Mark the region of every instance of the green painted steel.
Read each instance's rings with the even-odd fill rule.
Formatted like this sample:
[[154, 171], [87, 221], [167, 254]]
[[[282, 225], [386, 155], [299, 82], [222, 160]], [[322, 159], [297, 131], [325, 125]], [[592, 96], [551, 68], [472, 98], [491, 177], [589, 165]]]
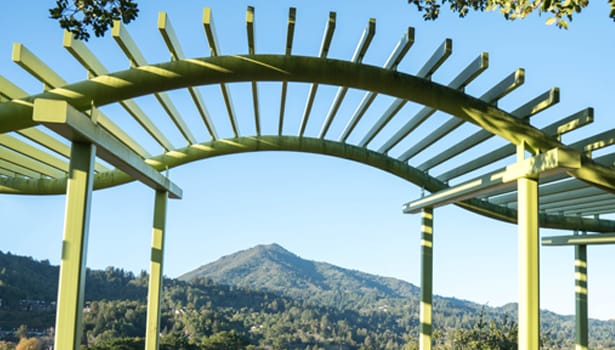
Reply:
[[[559, 147], [569, 148], [546, 134], [496, 107], [459, 91], [415, 76], [358, 63], [312, 57], [277, 55], [262, 55], [242, 56], [236, 55], [182, 60], [147, 66], [142, 66], [53, 89], [38, 95], [0, 104], [0, 132], [22, 129], [36, 125], [31, 119], [33, 99], [38, 98], [62, 99], [81, 111], [91, 108], [92, 102], [97, 106], [167, 90], [203, 85], [235, 82], [270, 81], [308, 82], [334, 85], [373, 91], [408, 100], [439, 110], [473, 123], [494, 134], [501, 136], [516, 145], [524, 142], [536, 153]], [[570, 172], [573, 176], [611, 191], [615, 191], [615, 174], [610, 169], [594, 162], [589, 158], [583, 156], [583, 168]]]
[[[517, 179], [518, 192], [518, 265], [519, 292], [518, 313], [518, 349], [539, 350], [540, 326], [539, 260], [538, 190], [538, 181], [536, 177], [531, 175]], [[524, 159], [525, 146], [517, 146], [517, 158], [519, 162]]]
[[587, 268], [587, 245], [575, 245], [575, 306], [576, 310], [575, 314], [576, 324], [576, 350], [588, 350], [588, 291]]
[[[231, 139], [224, 139], [192, 145], [151, 158], [145, 161], [159, 171], [176, 167], [203, 159], [233, 154], [260, 151], [292, 151], [327, 155], [355, 161], [390, 173], [417, 185], [430, 192], [435, 192], [448, 188], [446, 184], [411, 166], [406, 163], [378, 152], [348, 144], [327, 140], [313, 138], [289, 136], [263, 136], [259, 137], [243, 137]], [[13, 177], [0, 180], [0, 192], [20, 194], [64, 194], [66, 189], [66, 179], [27, 179]], [[585, 230], [593, 232], [615, 232], [615, 221], [592, 218], [539, 214], [540, 227], [571, 230]], [[517, 210], [476, 199], [469, 199], [456, 204], [461, 207], [487, 217], [511, 223], [517, 223]], [[132, 177], [121, 171], [115, 170], [95, 175], [94, 189], [101, 189], [119, 185], [134, 181]]]
[[95, 123], [86, 115], [76, 110], [65, 101], [42, 99], [35, 99], [32, 119], [41, 123], [58, 134], [72, 141], [93, 143], [97, 145], [97, 155], [127, 174], [149, 186], [157, 190], [165, 190], [174, 198], [181, 198], [183, 191], [166, 177], [147, 164], [132, 150]]
[[423, 208], [422, 213], [421, 240], [421, 291], [420, 316], [420, 327], [419, 346], [420, 350], [430, 350], [432, 347], [432, 337], [433, 329], [432, 318], [433, 276], [433, 208]]
[[93, 172], [96, 147], [90, 144], [72, 143], [70, 170], [68, 186], [65, 223], [60, 270], [57, 306], [55, 349], [71, 349], [76, 350], [80, 348], [82, 329], [82, 313], [84, 301], [85, 287], [86, 261], [88, 238], [90, 207], [93, 181]]
[[150, 267], [150, 274], [148, 288], [147, 311], [145, 346], [145, 350], [158, 350], [159, 346], [161, 303], [163, 272], [164, 249], [166, 217], [167, 195], [166, 191], [156, 191], [155, 197], [152, 241]]
[[560, 236], [542, 237], [542, 244], [546, 246], [581, 245], [590, 245], [611, 244], [615, 244], [615, 233], [603, 233], [599, 234], [573, 235], [564, 236]]

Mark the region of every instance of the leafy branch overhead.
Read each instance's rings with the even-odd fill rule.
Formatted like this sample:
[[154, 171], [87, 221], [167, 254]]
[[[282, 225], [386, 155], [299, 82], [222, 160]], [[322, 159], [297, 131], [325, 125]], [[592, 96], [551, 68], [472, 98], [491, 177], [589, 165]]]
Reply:
[[61, 27], [73, 33], [76, 38], [82, 40], [89, 40], [91, 29], [97, 37], [104, 36], [105, 32], [112, 26], [114, 20], [120, 20], [124, 23], [129, 23], [137, 17], [138, 13], [138, 8], [137, 3], [132, 0], [56, 0], [56, 7], [49, 9], [50, 18], [58, 20]]
[[[568, 29], [568, 21], [572, 21], [573, 14], [581, 12], [588, 4], [590, 0], [477, 0], [439, 0], [408, 0], [409, 3], [415, 5], [419, 12], [422, 12], [425, 20], [434, 20], [438, 18], [441, 6], [448, 6], [453, 13], [457, 13], [461, 17], [465, 17], [470, 10], [477, 11], [499, 11], [508, 20], [523, 19], [531, 13], [538, 10], [538, 14], [547, 13], [553, 16], [546, 20], [546, 24], [554, 24], [558, 27]], [[607, 0], [610, 7], [609, 17], [615, 21], [615, 0]]]

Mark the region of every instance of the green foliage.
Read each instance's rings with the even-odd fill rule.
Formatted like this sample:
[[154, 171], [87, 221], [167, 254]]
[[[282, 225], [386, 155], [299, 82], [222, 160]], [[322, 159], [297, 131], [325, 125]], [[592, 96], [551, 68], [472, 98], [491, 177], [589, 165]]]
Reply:
[[206, 350], [232, 350], [243, 349], [249, 344], [247, 340], [241, 336], [235, 331], [231, 330], [232, 331], [225, 331], [219, 332], [207, 337], [204, 337], [201, 343], [202, 348]]
[[118, 337], [102, 341], [87, 348], [93, 350], [112, 350], [110, 349], [119, 350], [140, 350], [144, 348], [145, 344], [143, 338]]
[[15, 349], [16, 350], [40, 350], [42, 346], [41, 342], [36, 338], [21, 338]]
[[506, 315], [501, 321], [492, 319], [487, 322], [484, 318], [486, 313], [483, 309], [477, 322], [469, 329], [462, 328], [455, 331], [453, 337], [453, 350], [517, 350], [517, 324]]
[[76, 38], [87, 41], [90, 37], [90, 30], [92, 30], [97, 37], [103, 36], [108, 29], [112, 26], [114, 20], [120, 20], [124, 23], [129, 23], [137, 17], [139, 9], [136, 2], [132, 0], [70, 0], [56, 0], [56, 7], [49, 9], [50, 18], [57, 20], [62, 28], [72, 32]]
[[[422, 12], [424, 20], [434, 20], [438, 18], [441, 6], [448, 6], [452, 12], [457, 14], [461, 17], [465, 17], [470, 11], [498, 11], [508, 20], [522, 19], [536, 11], [540, 14], [545, 13], [552, 15], [546, 22], [547, 25], [555, 24], [557, 27], [567, 29], [570, 21], [573, 19], [573, 14], [580, 13], [588, 4], [589, 0], [517, 0], [513, 1], [509, 0], [439, 0], [408, 0], [409, 3], [415, 5], [419, 12]], [[615, 0], [609, 0], [610, 11], [608, 16], [615, 21]]]
[[[266, 248], [243, 254], [216, 266], [239, 278], [241, 270], [255, 285], [239, 286], [220, 285], [205, 277], [196, 277], [190, 282], [166, 279], [163, 285], [160, 349], [164, 350], [179, 349], [191, 350], [202, 349], [395, 349], [416, 350], [418, 334], [418, 290], [407, 283], [303, 260], [274, 246], [275, 254]], [[102, 271], [89, 271], [86, 286], [92, 285], [98, 290], [86, 292], [83, 349], [105, 350], [110, 349], [143, 349], [146, 319], [145, 297], [147, 276], [144, 272], [138, 276], [120, 269], [108, 268]], [[515, 342], [516, 326], [512, 320], [516, 317], [516, 305], [512, 304], [499, 308], [486, 307], [458, 299], [434, 297], [434, 343], [438, 349], [507, 349]], [[55, 311], [15, 311], [21, 306], [19, 298], [34, 295], [52, 298], [58, 289], [41, 290], [35, 281], [16, 277], [26, 272], [41, 278], [41, 285], [46, 286], [45, 278], [57, 279], [57, 268], [31, 259], [0, 253], [0, 270], [4, 269], [7, 283], [0, 288], [0, 300], [5, 290], [18, 291], [16, 303], [0, 307], [0, 320], [10, 326], [0, 330], [15, 329], [21, 324], [28, 325], [28, 336], [53, 326]], [[542, 312], [543, 349], [573, 348], [574, 343], [574, 317]], [[592, 320], [590, 326], [590, 348], [607, 349], [614, 347], [615, 323]], [[288, 276], [303, 276], [304, 280], [286, 281], [264, 276], [256, 278], [250, 271], [260, 271], [250, 265], [255, 262]], [[310, 286], [310, 297], [303, 297], [292, 286]], [[46, 278], [42, 273], [50, 268], [55, 272]], [[15, 349], [11, 343], [3, 343], [5, 349]], [[46, 315], [47, 323], [41, 324], [41, 315]], [[288, 296], [281, 286], [290, 286]], [[32, 290], [27, 291], [21, 286], [22, 282]], [[330, 288], [346, 288], [335, 291]]]

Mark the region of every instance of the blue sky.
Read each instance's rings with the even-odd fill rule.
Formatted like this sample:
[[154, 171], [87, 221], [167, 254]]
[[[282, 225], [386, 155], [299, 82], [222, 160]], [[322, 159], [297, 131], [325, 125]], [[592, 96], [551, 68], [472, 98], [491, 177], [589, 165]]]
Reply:
[[[499, 106], [509, 111], [552, 87], [561, 87], [561, 103], [532, 119], [540, 127], [591, 105], [596, 109], [596, 124], [564, 138], [566, 143], [615, 127], [612, 103], [612, 83], [615, 79], [615, 24], [607, 18], [607, 5], [596, 2], [575, 18], [567, 32], [543, 24], [548, 17], [532, 15], [524, 21], [507, 22], [498, 13], [472, 14], [462, 21], [444, 10], [438, 22], [426, 22], [404, 1], [389, 2], [385, 7], [378, 1], [209, 1], [140, 1], [140, 18], [127, 27], [150, 63], [166, 61], [169, 55], [156, 27], [157, 11], [167, 11], [188, 58], [210, 55], [200, 21], [204, 6], [212, 7], [222, 54], [246, 54], [245, 13], [248, 4], [256, 7], [256, 53], [282, 53], [284, 48], [288, 7], [297, 7], [297, 23], [293, 53], [316, 56], [329, 11], [337, 11], [337, 24], [329, 57], [349, 59], [370, 16], [376, 18], [376, 36], [363, 62], [381, 66], [407, 27], [416, 27], [416, 42], [398, 70], [414, 74], [445, 38], [453, 38], [453, 55], [434, 76], [435, 81], [446, 83], [481, 52], [490, 52], [490, 68], [468, 87], [467, 92], [477, 96], [517, 68], [526, 68], [526, 84], [502, 100]], [[401, 214], [401, 205], [420, 196], [420, 188], [388, 174], [359, 164], [323, 156], [279, 152], [236, 155], [202, 161], [170, 171], [171, 178], [184, 189], [184, 199], [169, 202], [164, 274], [173, 277], [235, 251], [274, 242], [307, 259], [323, 261], [354, 269], [419, 283], [419, 216]], [[517, 228], [450, 206], [435, 211], [434, 293], [497, 306], [517, 300]], [[140, 183], [134, 183], [94, 193], [87, 266], [100, 269], [112, 265], [137, 272], [148, 268], [153, 192]], [[86, 73], [62, 47], [62, 33], [47, 16], [47, 10], [54, 2], [19, 1], [0, 13], [0, 73], [31, 93], [39, 92], [42, 86], [10, 60], [12, 42], [21, 42], [70, 82], [85, 79]], [[1, 250], [59, 263], [64, 211], [64, 196], [49, 197], [0, 195], [0, 220], [3, 224]], [[573, 251], [571, 247], [541, 249], [541, 307], [563, 314], [574, 314], [574, 280]], [[613, 246], [589, 247], [589, 313], [592, 318], [615, 319]], [[259, 84], [264, 134], [276, 132], [280, 83], [263, 83]], [[235, 84], [231, 89], [242, 135], [254, 134], [250, 84]], [[110, 36], [88, 42], [110, 71], [127, 69], [129, 64]], [[292, 83], [287, 108], [286, 133], [297, 134], [309, 85]], [[200, 88], [221, 136], [230, 137], [232, 133], [221, 102], [218, 86]], [[320, 86], [306, 135], [317, 135], [336, 88]], [[170, 94], [201, 142], [208, 139], [183, 91]], [[348, 141], [357, 143], [392, 99], [380, 96]], [[351, 90], [329, 134], [336, 139], [363, 94]], [[173, 129], [152, 98], [141, 98], [136, 101], [165, 128]], [[386, 137], [419, 107], [410, 102], [382, 132]], [[135, 138], [144, 136], [118, 107], [104, 109], [115, 121], [124, 121]], [[427, 132], [447, 117], [438, 114], [416, 134]], [[473, 130], [467, 127], [450, 136], [459, 139]], [[541, 230], [541, 235], [568, 234], [572, 232]], [[181, 137], [170, 130], [172, 143], [181, 145]], [[150, 152], [157, 155], [160, 150], [143, 138]], [[493, 139], [485, 147], [498, 147], [503, 141]], [[371, 147], [376, 147], [385, 140], [378, 136]]]

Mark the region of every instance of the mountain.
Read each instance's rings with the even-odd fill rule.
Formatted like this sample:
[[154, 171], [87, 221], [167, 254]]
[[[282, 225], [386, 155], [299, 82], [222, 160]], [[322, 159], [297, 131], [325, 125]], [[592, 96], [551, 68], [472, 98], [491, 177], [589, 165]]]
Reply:
[[[419, 326], [419, 291], [417, 287], [402, 281], [345, 269], [329, 264], [305, 260], [277, 245], [257, 247], [233, 254], [184, 275], [180, 279], [164, 279], [161, 325], [162, 329], [161, 349], [202, 349], [204, 344], [225, 344], [232, 349], [388, 349], [415, 348]], [[87, 349], [142, 349], [146, 315], [145, 301], [148, 277], [144, 272], [138, 275], [116, 268], [110, 267], [104, 270], [88, 270], [86, 285], [86, 307], [84, 311], [84, 331], [87, 336]], [[13, 330], [23, 324], [36, 331], [35, 335], [52, 342], [46, 331], [54, 324], [57, 289], [58, 267], [26, 257], [0, 252], [0, 344], [6, 340], [15, 342]], [[483, 348], [498, 349], [513, 349], [516, 338], [516, 304], [509, 304], [500, 308], [493, 308], [462, 300], [434, 296], [434, 342], [437, 347], [445, 349], [470, 348], [468, 344], [482, 344]], [[550, 350], [574, 347], [574, 317], [542, 311], [543, 348]], [[615, 321], [590, 320], [590, 348], [595, 349], [615, 349]], [[511, 346], [502, 346], [501, 341]]]
[[[245, 288], [278, 293], [281, 295], [306, 301], [312, 304], [353, 311], [363, 315], [370, 315], [383, 311], [399, 319], [411, 316], [410, 322], [418, 322], [418, 307], [420, 303], [420, 289], [410, 283], [392, 278], [382, 277], [340, 267], [326, 263], [306, 260], [286, 250], [278, 244], [261, 245], [225, 256], [216, 261], [197, 268], [178, 277], [182, 281], [212, 280], [216, 283]], [[512, 303], [499, 307], [491, 307], [463, 300], [435, 295], [433, 299], [434, 325], [446, 329], [455, 329], [464, 328], [483, 317], [500, 322], [517, 319], [517, 304]], [[566, 338], [569, 343], [574, 337], [574, 316], [563, 316], [544, 310], [541, 313], [541, 330], [559, 341]], [[603, 340], [615, 346], [609, 339], [615, 339], [615, 321], [590, 320], [590, 338]], [[567, 342], [553, 347], [559, 348]]]
[[411, 284], [397, 279], [378, 276], [343, 268], [326, 263], [306, 260], [286, 250], [278, 244], [261, 245], [223, 257], [216, 261], [179, 276], [178, 280], [189, 281], [199, 278], [211, 279], [217, 283], [269, 291], [280, 292], [288, 296], [330, 306], [347, 307], [356, 307], [357, 300], [361, 305], [379, 305], [380, 301], [393, 299], [416, 300], [419, 292], [418, 288]]

